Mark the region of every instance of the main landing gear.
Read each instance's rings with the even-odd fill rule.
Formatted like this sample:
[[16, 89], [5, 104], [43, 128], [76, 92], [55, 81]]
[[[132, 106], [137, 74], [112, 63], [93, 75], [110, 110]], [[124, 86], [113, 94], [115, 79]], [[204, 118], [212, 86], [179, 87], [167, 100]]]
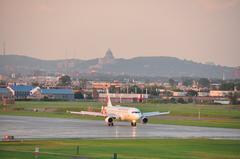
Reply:
[[108, 126], [114, 126], [113, 122], [109, 123], [108, 122]]

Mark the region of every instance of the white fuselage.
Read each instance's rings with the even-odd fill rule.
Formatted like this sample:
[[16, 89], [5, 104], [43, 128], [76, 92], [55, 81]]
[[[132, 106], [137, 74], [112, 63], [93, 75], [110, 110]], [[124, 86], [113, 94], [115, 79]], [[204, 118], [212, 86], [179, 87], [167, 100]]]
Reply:
[[106, 112], [107, 116], [118, 116], [119, 118], [119, 120], [124, 120], [128, 121], [135, 122], [141, 118], [142, 116], [142, 115], [139, 109], [135, 108], [126, 107], [120, 106], [112, 106], [110, 107], [105, 107]]

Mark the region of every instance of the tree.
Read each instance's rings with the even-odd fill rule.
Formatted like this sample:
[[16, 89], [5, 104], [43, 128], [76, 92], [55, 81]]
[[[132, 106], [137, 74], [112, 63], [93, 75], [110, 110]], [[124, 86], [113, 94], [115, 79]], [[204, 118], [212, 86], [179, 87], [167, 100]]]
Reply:
[[169, 80], [169, 84], [173, 87], [177, 85], [175, 84], [178, 83], [174, 80], [170, 78]]
[[189, 103], [193, 103], [193, 99], [192, 98], [188, 98], [187, 102]]
[[237, 90], [240, 90], [240, 82], [237, 82], [236, 84], [235, 82], [235, 86]]
[[[149, 94], [153, 96], [159, 96], [158, 87], [155, 85], [147, 87], [148, 93]], [[142, 93], [146, 93], [146, 89], [145, 91], [144, 89]]]
[[186, 95], [189, 96], [198, 96], [198, 92], [193, 90], [189, 90]]
[[198, 84], [202, 87], [206, 87], [209, 88], [210, 84], [210, 81], [206, 78], [201, 78], [198, 80]]
[[234, 93], [230, 92], [232, 93], [229, 93], [228, 97], [229, 97], [231, 104], [236, 105], [234, 104], [238, 104], [238, 96], [239, 96], [236, 92]]
[[133, 86], [132, 85], [129, 89], [129, 92], [134, 93], [141, 93], [141, 89], [136, 85]]
[[176, 99], [175, 98], [171, 98], [170, 101], [172, 103], [176, 103]]
[[6, 85], [8, 83], [4, 80], [0, 80], [0, 85]]
[[229, 91], [230, 90], [234, 90], [234, 83], [230, 82], [226, 83], [222, 83], [220, 87], [220, 90]]
[[74, 93], [74, 98], [77, 99], [83, 99], [84, 98], [83, 94], [79, 91], [78, 91]]
[[116, 93], [116, 89], [115, 86], [110, 86], [109, 89], [109, 93]]
[[79, 79], [79, 86], [80, 88], [85, 89], [87, 85], [87, 80], [85, 79]]
[[191, 79], [184, 79], [183, 81], [183, 85], [186, 86], [192, 86], [193, 82], [193, 80]]
[[164, 93], [163, 91], [163, 96], [170, 97], [174, 94], [170, 91], [165, 91]]
[[120, 89], [120, 93], [127, 93], [127, 87], [123, 87]]
[[185, 102], [183, 98], [178, 98], [177, 101], [179, 103], [184, 104]]
[[70, 86], [71, 84], [71, 80], [70, 76], [66, 75], [62, 76], [59, 78], [59, 85], [62, 86]]
[[32, 84], [32, 86], [39, 86], [40, 85], [37, 81], [33, 81]]

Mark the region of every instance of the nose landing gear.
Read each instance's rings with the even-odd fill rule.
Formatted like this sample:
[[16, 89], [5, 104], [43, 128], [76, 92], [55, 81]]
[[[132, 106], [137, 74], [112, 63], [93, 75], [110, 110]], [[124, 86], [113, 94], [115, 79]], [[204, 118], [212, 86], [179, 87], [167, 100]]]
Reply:
[[136, 122], [132, 121], [134, 122], [131, 122], [131, 126], [135, 127], [137, 125]]

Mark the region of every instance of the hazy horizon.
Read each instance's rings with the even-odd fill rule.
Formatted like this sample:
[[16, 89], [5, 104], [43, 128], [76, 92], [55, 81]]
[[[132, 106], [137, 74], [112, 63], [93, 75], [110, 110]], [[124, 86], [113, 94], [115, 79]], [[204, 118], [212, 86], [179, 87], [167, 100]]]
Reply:
[[[231, 67], [240, 67], [238, 66], [231, 66], [218, 64], [213, 62], [214, 61], [209, 61], [205, 62], [195, 61], [191, 59], [187, 59], [178, 57], [170, 56], [159, 55], [159, 56], [158, 55], [154, 56], [154, 55], [152, 56], [148, 55], [150, 56], [145, 55], [147, 56], [136, 56], [127, 58], [119, 57], [114, 57], [117, 59], [131, 59], [139, 57], [166, 57], [175, 58], [182, 60], [193, 61], [193, 62], [205, 64], [216, 65]], [[104, 54], [100, 57], [87, 58], [83, 59], [77, 57], [65, 58], [52, 58], [54, 59], [45, 58], [35, 57], [30, 55], [20, 54], [15, 54], [7, 53], [4, 55], [11, 55], [15, 56], [15, 55], [28, 57], [37, 59], [42, 60], [50, 61], [59, 60], [73, 60], [71, 59], [80, 60], [90, 60], [94, 59], [103, 58], [105, 54]], [[1, 57], [3, 55], [1, 54], [0, 54]], [[114, 53], [113, 54], [114, 56]]]
[[68, 59], [74, 58], [83, 60], [103, 57], [109, 47], [116, 58], [123, 58], [127, 59], [140, 56], [169, 56], [203, 63], [212, 62], [218, 65], [231, 66], [239, 66], [240, 52], [240, 0], [197, 0], [193, 1], [189, 0], [134, 0], [130, 1], [124, 0], [115, 1], [109, 0], [34, 0], [0, 0], [0, 39], [1, 55], [3, 48], [3, 43], [5, 43], [6, 53], [28, 56], [45, 60]]

